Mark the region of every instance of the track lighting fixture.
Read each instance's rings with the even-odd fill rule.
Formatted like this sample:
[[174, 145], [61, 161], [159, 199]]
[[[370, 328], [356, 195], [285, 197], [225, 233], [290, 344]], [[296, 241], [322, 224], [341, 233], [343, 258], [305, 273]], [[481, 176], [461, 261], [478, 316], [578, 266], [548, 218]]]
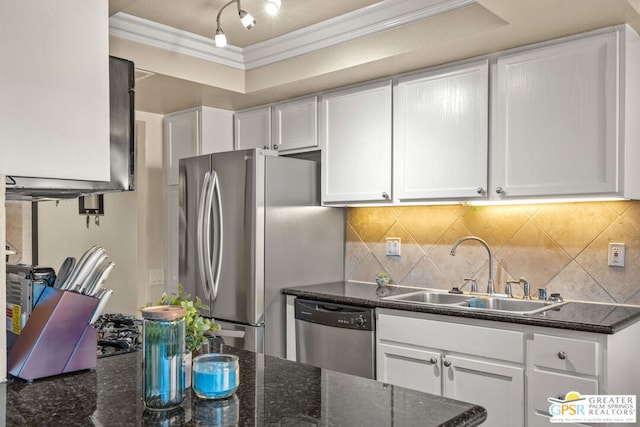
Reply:
[[274, 15], [277, 14], [281, 6], [281, 0], [267, 0], [266, 3], [265, 8], [266, 12], [270, 15]]
[[[255, 26], [256, 22], [252, 15], [245, 10], [241, 9], [240, 0], [229, 0], [219, 11], [217, 15], [216, 22], [215, 45], [218, 47], [224, 47], [227, 43], [227, 39], [221, 26], [220, 21], [221, 14], [224, 9], [233, 3], [237, 4], [238, 15], [243, 26], [248, 30], [249, 30]], [[281, 0], [266, 0], [265, 9], [269, 15], [273, 15], [277, 14], [281, 5]]]

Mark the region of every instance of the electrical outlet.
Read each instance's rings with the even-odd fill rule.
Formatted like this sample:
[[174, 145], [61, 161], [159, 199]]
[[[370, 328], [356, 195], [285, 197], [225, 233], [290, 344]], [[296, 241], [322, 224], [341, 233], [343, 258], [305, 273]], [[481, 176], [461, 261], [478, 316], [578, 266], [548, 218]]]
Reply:
[[385, 248], [385, 252], [387, 256], [400, 256], [401, 254], [401, 238], [397, 237], [387, 237], [386, 240]]
[[625, 243], [609, 243], [608, 265], [614, 267], [624, 267], [625, 263]]

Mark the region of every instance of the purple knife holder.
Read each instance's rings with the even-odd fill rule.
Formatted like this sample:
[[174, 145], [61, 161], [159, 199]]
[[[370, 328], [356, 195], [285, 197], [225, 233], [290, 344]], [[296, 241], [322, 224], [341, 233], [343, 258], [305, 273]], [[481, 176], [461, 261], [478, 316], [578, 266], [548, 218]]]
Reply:
[[82, 370], [95, 369], [97, 360], [97, 331], [89, 323], [99, 302], [97, 298], [73, 292], [64, 291], [51, 287], [46, 287], [39, 301], [7, 356], [7, 372], [13, 376], [29, 381], [36, 379]]

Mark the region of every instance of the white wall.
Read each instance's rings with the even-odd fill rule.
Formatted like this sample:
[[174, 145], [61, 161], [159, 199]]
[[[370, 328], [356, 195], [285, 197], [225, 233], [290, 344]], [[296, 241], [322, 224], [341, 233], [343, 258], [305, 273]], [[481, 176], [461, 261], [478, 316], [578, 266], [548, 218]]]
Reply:
[[134, 192], [110, 193], [104, 196], [105, 215], [99, 217], [100, 225], [95, 224], [94, 217], [90, 217], [89, 228], [86, 224], [86, 216], [78, 214], [78, 200], [38, 203], [38, 225], [39, 265], [53, 267], [57, 271], [67, 255], [79, 259], [85, 251], [93, 245], [103, 246], [116, 265], [105, 285], [115, 291], [104, 312], [139, 315], [138, 309], [149, 301], [158, 299], [164, 288], [162, 282], [155, 286], [149, 286], [149, 271], [163, 269], [163, 238], [162, 145], [162, 116], [148, 113], [137, 113], [136, 176], [136, 188]]
[[[139, 257], [148, 268], [138, 268], [139, 282], [150, 285], [137, 287], [140, 293], [138, 299], [145, 302], [158, 301], [165, 290], [164, 277], [164, 183], [163, 160], [163, 116], [151, 113], [137, 112], [137, 130], [141, 140], [145, 141], [145, 145], [139, 144], [138, 149], [138, 156], [144, 155], [144, 166], [138, 161], [140, 166], [136, 185], [137, 201], [139, 209], [138, 226]], [[149, 276], [152, 271], [159, 280], [153, 283]]]

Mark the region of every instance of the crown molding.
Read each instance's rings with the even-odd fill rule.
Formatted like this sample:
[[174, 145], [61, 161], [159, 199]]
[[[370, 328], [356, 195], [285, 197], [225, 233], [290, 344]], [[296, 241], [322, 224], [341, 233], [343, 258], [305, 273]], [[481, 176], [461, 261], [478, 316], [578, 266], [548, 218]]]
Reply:
[[476, 0], [385, 0], [372, 5], [244, 48], [228, 45], [224, 48], [218, 48], [212, 39], [120, 12], [110, 17], [110, 34], [133, 41], [192, 56], [226, 66], [242, 70], [250, 70], [289, 59], [342, 43], [395, 28], [455, 9], [474, 4]]
[[184, 54], [241, 70], [245, 70], [243, 49], [229, 45], [224, 48], [217, 48], [213, 39], [208, 38], [171, 27], [121, 12], [119, 12], [109, 18], [109, 27], [110, 35], [118, 36], [125, 39], [178, 53]]

